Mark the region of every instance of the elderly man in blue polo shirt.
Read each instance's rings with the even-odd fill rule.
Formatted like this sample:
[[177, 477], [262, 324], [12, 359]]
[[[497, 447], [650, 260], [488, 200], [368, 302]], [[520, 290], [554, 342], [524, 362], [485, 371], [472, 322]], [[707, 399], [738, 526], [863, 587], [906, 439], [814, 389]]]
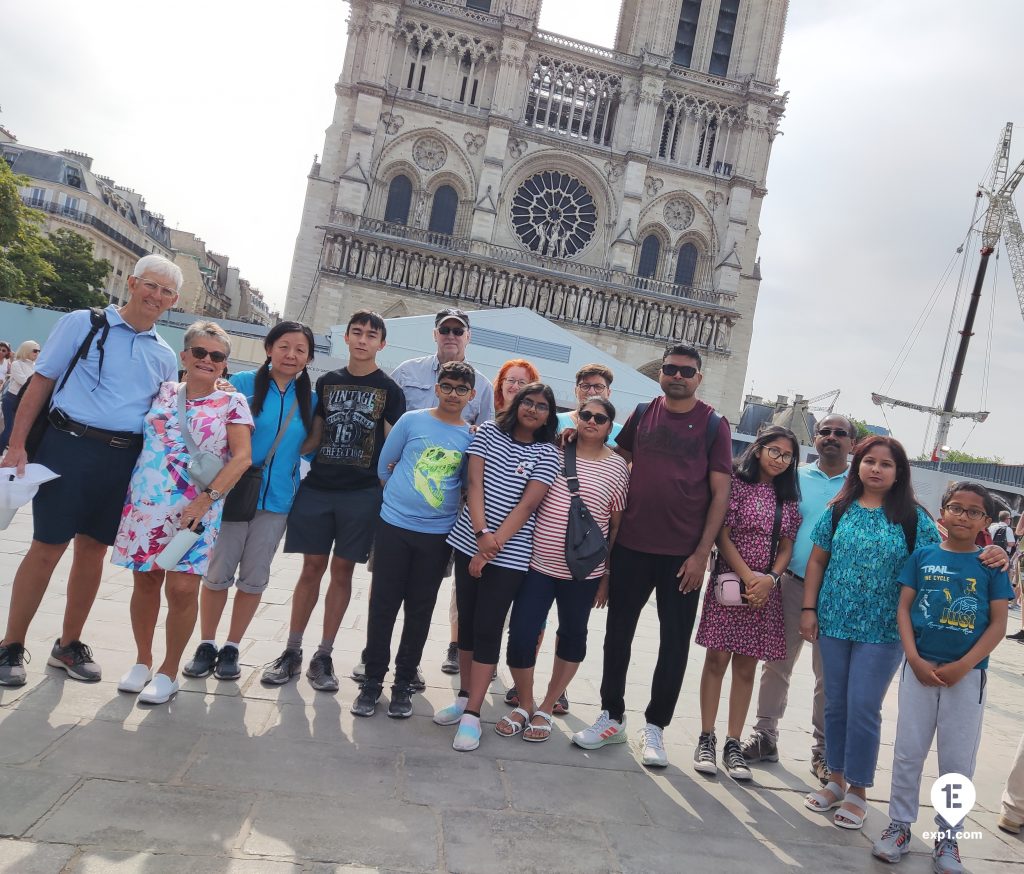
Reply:
[[[743, 745], [744, 758], [749, 762], [778, 761], [778, 723], [786, 709], [791, 676], [803, 644], [799, 631], [806, 565], [812, 549], [811, 532], [827, 506], [843, 486], [849, 469], [848, 457], [853, 448], [855, 429], [848, 417], [832, 413], [820, 421], [815, 434], [814, 446], [819, 457], [817, 461], [800, 467], [798, 471], [801, 496], [799, 508], [803, 520], [797, 534], [789, 567], [781, 579], [787, 659], [763, 663], [757, 706], [757, 721], [752, 734]], [[824, 682], [818, 646], [812, 642], [812, 665], [815, 677], [812, 717], [814, 739], [811, 751], [811, 771], [824, 784], [829, 777], [825, 758], [824, 725]]]
[[[6, 632], [0, 644], [0, 685], [19, 686], [26, 682], [24, 641], [55, 568], [73, 538], [74, 558], [69, 578], [63, 628], [47, 663], [64, 670], [74, 679], [94, 683], [102, 674], [81, 634], [99, 587], [104, 557], [116, 534], [132, 471], [142, 444], [143, 420], [161, 383], [177, 378], [177, 355], [153, 329], [158, 319], [176, 302], [183, 279], [180, 268], [160, 255], [147, 255], [138, 261], [128, 282], [129, 301], [121, 308], [111, 305], [104, 310], [105, 322], [95, 327], [89, 310], [80, 310], [61, 317], [46, 340], [31, 384], [20, 404], [7, 453], [0, 465], [23, 473], [27, 457], [25, 445], [31, 425], [46, 404], [49, 408], [49, 425], [34, 460], [60, 474], [59, 478], [42, 486], [33, 502], [34, 538], [15, 575]], [[84, 357], [71, 365], [93, 327], [97, 328]]]

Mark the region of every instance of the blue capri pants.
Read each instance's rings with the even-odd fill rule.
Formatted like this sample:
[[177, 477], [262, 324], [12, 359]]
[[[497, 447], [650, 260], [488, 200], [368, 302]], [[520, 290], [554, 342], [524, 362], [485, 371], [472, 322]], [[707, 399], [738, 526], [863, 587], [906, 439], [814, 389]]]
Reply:
[[581, 663], [586, 656], [587, 628], [589, 616], [601, 578], [583, 581], [559, 579], [545, 574], [531, 567], [517, 593], [511, 615], [506, 661], [510, 668], [526, 669], [535, 667], [537, 640], [552, 605], [557, 602], [558, 622], [556, 656], [566, 662]]

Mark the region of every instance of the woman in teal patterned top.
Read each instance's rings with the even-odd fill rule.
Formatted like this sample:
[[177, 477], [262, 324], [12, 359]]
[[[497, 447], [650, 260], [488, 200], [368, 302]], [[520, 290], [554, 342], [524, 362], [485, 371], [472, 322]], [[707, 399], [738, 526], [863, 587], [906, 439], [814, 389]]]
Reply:
[[806, 571], [801, 633], [806, 640], [818, 639], [825, 681], [825, 727], [826, 759], [832, 778], [825, 788], [808, 796], [805, 803], [812, 810], [826, 812], [839, 807], [832, 821], [845, 829], [861, 829], [866, 811], [866, 789], [872, 786], [879, 749], [882, 701], [903, 656], [896, 619], [899, 594], [898, 574], [913, 548], [940, 541], [938, 529], [928, 514], [917, 503], [912, 489], [909, 463], [903, 446], [891, 437], [869, 437], [856, 447], [846, 484], [811, 532], [814, 545]]

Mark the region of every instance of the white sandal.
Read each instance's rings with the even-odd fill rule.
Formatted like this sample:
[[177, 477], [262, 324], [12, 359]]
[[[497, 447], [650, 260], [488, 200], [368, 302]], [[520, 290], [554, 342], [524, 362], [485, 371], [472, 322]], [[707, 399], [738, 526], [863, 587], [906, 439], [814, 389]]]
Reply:
[[833, 822], [838, 827], [849, 830], [858, 830], [862, 829], [867, 813], [867, 805], [866, 800], [859, 797], [851, 792], [847, 792], [842, 803], [848, 803], [857, 807], [861, 810], [860, 814], [840, 808], [833, 816]]
[[[537, 710], [530, 719], [530, 723], [524, 727], [523, 741], [537, 743], [548, 741], [553, 728], [553, 716], [543, 711]], [[532, 718], [541, 717], [545, 724], [538, 726], [532, 724]], [[525, 734], [527, 730], [543, 733], [538, 737], [530, 737]]]
[[[525, 729], [530, 719], [530, 715], [527, 711], [520, 707], [515, 707], [510, 714], [504, 716], [495, 724], [495, 732], [500, 736], [508, 738], [514, 737], [522, 733]], [[521, 714], [524, 720], [522, 723], [518, 722], [511, 718], [514, 714]], [[508, 732], [504, 732], [498, 729], [503, 725], [508, 725], [512, 730]]]
[[[830, 781], [819, 791], [811, 793], [805, 797], [804, 806], [812, 811], [824, 813], [839, 807], [843, 801], [844, 790], [841, 786], [833, 781]], [[830, 792], [834, 797], [834, 801], [829, 802], [823, 793]]]

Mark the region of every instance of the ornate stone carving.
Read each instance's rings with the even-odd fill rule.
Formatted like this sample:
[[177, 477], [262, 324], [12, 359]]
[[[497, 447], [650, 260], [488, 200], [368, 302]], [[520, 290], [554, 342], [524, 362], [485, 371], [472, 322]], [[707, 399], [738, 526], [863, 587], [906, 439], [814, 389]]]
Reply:
[[645, 177], [645, 191], [649, 197], [656, 197], [664, 185], [664, 180], [650, 176]]
[[694, 219], [694, 210], [691, 204], [684, 198], [678, 197], [670, 200], [665, 204], [663, 212], [666, 223], [675, 230], [684, 230], [692, 224]]
[[721, 206], [724, 201], [724, 194], [720, 192], [708, 189], [705, 194], [705, 200], [710, 210], [714, 212], [717, 208]]
[[609, 183], [612, 184], [624, 175], [624, 166], [619, 163], [608, 161], [606, 161], [603, 167], [604, 173]]
[[524, 140], [510, 137], [508, 143], [508, 152], [513, 159], [518, 159], [524, 154], [528, 147], [528, 143]]
[[596, 228], [597, 214], [593, 198], [581, 181], [565, 173], [557, 171], [544, 171], [527, 178], [518, 189], [512, 199], [511, 218], [516, 234], [525, 247], [536, 253], [553, 257], [571, 257], [583, 250], [593, 237]]
[[447, 162], [447, 149], [441, 140], [433, 136], [424, 136], [415, 141], [413, 148], [413, 159], [417, 166], [426, 171], [435, 171], [441, 168]]
[[386, 112], [381, 115], [381, 121], [384, 126], [386, 134], [391, 135], [395, 135], [404, 124], [404, 120], [403, 116], [389, 112]]
[[467, 132], [464, 136], [464, 140], [467, 150], [470, 155], [476, 155], [484, 145], [486, 142], [486, 138], [482, 135], [477, 135]]

